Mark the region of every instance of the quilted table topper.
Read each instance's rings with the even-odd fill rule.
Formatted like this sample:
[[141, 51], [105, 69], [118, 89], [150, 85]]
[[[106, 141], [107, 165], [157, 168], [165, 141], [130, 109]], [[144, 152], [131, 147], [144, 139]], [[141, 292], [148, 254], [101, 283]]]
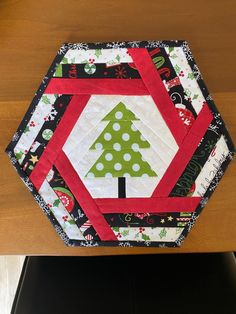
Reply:
[[186, 41], [136, 41], [132, 42], [93, 43], [64, 44], [59, 50], [52, 64], [42, 82], [23, 120], [9, 145], [7, 151], [12, 163], [42, 209], [49, 219], [64, 242], [71, 246], [150, 246], [171, 247], [180, 246], [216, 187], [233, 156], [233, 145], [222, 119], [209, 94]]

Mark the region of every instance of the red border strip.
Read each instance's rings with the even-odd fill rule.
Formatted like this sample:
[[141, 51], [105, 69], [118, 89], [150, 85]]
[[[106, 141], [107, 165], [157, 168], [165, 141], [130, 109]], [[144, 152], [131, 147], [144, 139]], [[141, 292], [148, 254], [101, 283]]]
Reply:
[[150, 94], [143, 82], [142, 79], [79, 79], [57, 78], [52, 78], [49, 83], [45, 91], [46, 94], [76, 94], [105, 95], [150, 95]]
[[37, 190], [39, 190], [42, 184], [55, 161], [75, 124], [86, 105], [91, 95], [82, 95], [80, 96], [73, 96], [64, 114], [53, 135], [40, 158], [31, 174], [29, 178], [34, 185]]
[[164, 197], [168, 196], [177, 182], [179, 178], [183, 172], [198, 146], [213, 118], [213, 116], [207, 104], [205, 104], [201, 110], [198, 116], [188, 134], [185, 138], [167, 170], [154, 191], [151, 197]]
[[99, 236], [101, 240], [108, 241], [117, 241], [117, 238], [107, 222], [100, 211], [97, 205], [87, 190], [76, 171], [74, 169], [69, 160], [63, 151], [61, 151], [55, 163], [56, 167], [68, 186], [79, 203], [82, 206], [83, 210], [95, 229]]
[[103, 214], [112, 213], [156, 213], [179, 212], [194, 212], [202, 197], [171, 197], [155, 198], [151, 198], [132, 198], [116, 199], [106, 198], [94, 199], [99, 209]]
[[131, 56], [136, 67], [141, 76], [142, 79], [154, 101], [161, 114], [177, 143], [179, 147], [187, 133], [187, 131], [179, 117], [174, 105], [170, 98], [170, 97], [151, 58], [146, 48], [128, 48], [128, 51]]

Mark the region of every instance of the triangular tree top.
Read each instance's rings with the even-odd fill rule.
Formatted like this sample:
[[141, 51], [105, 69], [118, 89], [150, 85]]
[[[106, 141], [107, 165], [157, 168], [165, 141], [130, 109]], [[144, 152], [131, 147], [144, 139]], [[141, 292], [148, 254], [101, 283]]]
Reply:
[[108, 149], [120, 150], [115, 148], [119, 147], [122, 149], [133, 149], [138, 151], [140, 147], [141, 148], [148, 148], [151, 146], [146, 139], [142, 135], [135, 126], [131, 120], [140, 120], [131, 111], [127, 109], [125, 105], [120, 101], [102, 120], [103, 121], [109, 121], [109, 122], [103, 131], [96, 140], [90, 148], [91, 149], [101, 150]]
[[127, 109], [125, 105], [121, 102], [113, 108], [113, 110], [108, 113], [102, 120], [103, 121], [118, 121], [116, 120], [126, 121], [139, 120], [131, 111]]

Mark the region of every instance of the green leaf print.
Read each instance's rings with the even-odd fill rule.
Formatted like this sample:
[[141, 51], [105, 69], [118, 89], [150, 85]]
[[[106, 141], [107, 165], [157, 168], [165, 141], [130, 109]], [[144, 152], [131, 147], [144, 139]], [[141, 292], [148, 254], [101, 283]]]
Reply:
[[95, 55], [98, 59], [102, 54], [101, 49], [96, 49], [95, 51]]
[[117, 54], [116, 59], [119, 63], [120, 61], [120, 56], [118, 55]]
[[119, 232], [119, 229], [121, 228], [117, 227], [112, 227], [113, 231], [118, 232]]
[[63, 64], [68, 64], [68, 59], [65, 57], [64, 56], [61, 62]]
[[185, 89], [184, 92], [188, 97], [189, 98], [190, 98], [192, 93], [191, 92], [189, 89]]
[[195, 78], [193, 72], [189, 73], [188, 74], [187, 78], [188, 78], [192, 80]]
[[30, 131], [29, 126], [26, 126], [25, 130], [24, 128], [24, 133], [26, 133]]
[[125, 237], [129, 234], [129, 230], [123, 230], [125, 231], [121, 231], [123, 232], [121, 233], [123, 237]]
[[43, 103], [48, 104], [50, 104], [50, 102], [49, 98], [45, 95], [43, 95], [41, 99]]
[[56, 199], [53, 204], [54, 207], [58, 207], [60, 203], [60, 200], [58, 199]]
[[146, 241], [150, 240], [150, 237], [148, 235], [144, 234], [142, 234], [142, 239]]
[[15, 154], [17, 160], [20, 160], [23, 154], [23, 152], [21, 151]]
[[173, 50], [174, 52], [174, 47], [169, 47], [168, 49], [170, 54]]
[[74, 220], [72, 219], [67, 221], [72, 225], [76, 224]]
[[180, 212], [180, 217], [190, 217], [193, 215], [189, 212]]
[[56, 69], [55, 74], [54, 76], [57, 77], [62, 77], [62, 66], [63, 65], [59, 64]]
[[198, 94], [194, 94], [193, 99], [193, 100], [198, 98], [199, 95]]
[[179, 227], [177, 228], [176, 229], [176, 234], [178, 234], [182, 232], [183, 228]]
[[159, 235], [161, 239], [164, 237], [166, 237], [167, 232], [165, 228], [164, 228], [160, 231]]
[[181, 70], [181, 68], [176, 64], [174, 67], [176, 73], [179, 74]]

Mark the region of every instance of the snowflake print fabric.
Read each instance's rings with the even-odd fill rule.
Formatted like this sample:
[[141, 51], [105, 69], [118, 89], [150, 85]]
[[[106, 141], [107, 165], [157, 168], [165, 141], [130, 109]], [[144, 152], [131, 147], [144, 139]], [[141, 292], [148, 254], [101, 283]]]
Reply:
[[202, 76], [186, 41], [145, 41], [98, 43], [69, 43], [61, 46], [55, 58], [33, 100], [24, 118], [6, 150], [13, 165], [62, 240], [69, 246], [148, 246], [171, 247], [180, 246], [192, 228], [223, 175], [233, 156], [234, 146], [223, 121], [203, 81]]

